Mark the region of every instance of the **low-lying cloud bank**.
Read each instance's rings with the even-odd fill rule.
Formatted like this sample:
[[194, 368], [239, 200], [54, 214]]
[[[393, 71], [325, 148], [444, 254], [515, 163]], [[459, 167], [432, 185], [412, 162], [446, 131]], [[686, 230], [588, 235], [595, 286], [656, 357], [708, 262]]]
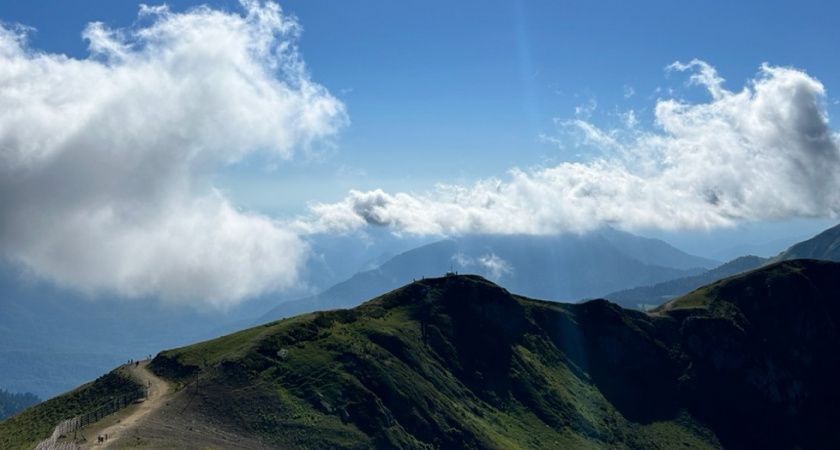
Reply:
[[266, 291], [293, 286], [308, 249], [298, 235], [267, 217], [240, 212], [209, 185], [206, 176], [221, 165], [234, 163], [256, 152], [268, 160], [286, 160], [332, 134], [346, 122], [344, 106], [323, 87], [311, 81], [295, 47], [301, 26], [272, 2], [241, 0], [242, 14], [228, 13], [201, 7], [179, 14], [164, 7], [141, 7], [138, 25], [130, 29], [110, 29], [100, 23], [90, 23], [82, 35], [89, 43], [90, 57], [79, 60], [28, 48], [26, 27], [0, 27], [0, 253], [55, 283], [92, 293], [111, 292], [127, 296], [159, 296], [168, 301], [194, 301], [223, 306]]
[[630, 110], [627, 128], [604, 130], [584, 120], [557, 121], [565, 140], [576, 135], [582, 146], [595, 148], [599, 156], [585, 163], [564, 162], [554, 167], [527, 170], [513, 169], [505, 179], [486, 179], [471, 186], [441, 185], [426, 194], [352, 191], [342, 202], [312, 205], [311, 216], [296, 225], [310, 232], [343, 232], [371, 225], [393, 227], [396, 231], [417, 234], [511, 233], [544, 234], [586, 231], [607, 223], [626, 229], [654, 228], [673, 230], [702, 230], [731, 226], [742, 220], [767, 220], [800, 217], [836, 217], [840, 209], [840, 147], [822, 106], [826, 94], [821, 83], [801, 70], [763, 65], [756, 78], [739, 92], [727, 91], [715, 69], [703, 61], [694, 60], [687, 64], [675, 63], [666, 70], [692, 72], [689, 82], [706, 88], [712, 100], [697, 104], [671, 99], [658, 99], [655, 108], [655, 126], [653, 131], [640, 130]]

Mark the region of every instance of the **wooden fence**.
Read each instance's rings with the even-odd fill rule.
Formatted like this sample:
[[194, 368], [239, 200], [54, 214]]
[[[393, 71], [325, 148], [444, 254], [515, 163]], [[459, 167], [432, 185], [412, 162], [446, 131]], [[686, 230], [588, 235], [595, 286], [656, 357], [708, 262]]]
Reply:
[[137, 388], [139, 389], [113, 397], [110, 401], [91, 411], [61, 422], [55, 428], [51, 436], [38, 444], [33, 450], [76, 450], [79, 448], [75, 443], [71, 442], [58, 443], [57, 441], [62, 437], [66, 437], [79, 431], [86, 425], [96, 422], [109, 415], [126, 407], [140, 399], [148, 397], [148, 392], [146, 388]]

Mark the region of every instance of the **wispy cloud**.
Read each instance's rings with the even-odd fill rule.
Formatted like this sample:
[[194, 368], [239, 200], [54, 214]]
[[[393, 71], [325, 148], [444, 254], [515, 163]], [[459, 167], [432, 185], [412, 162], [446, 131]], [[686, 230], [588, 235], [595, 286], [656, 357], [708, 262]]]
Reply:
[[369, 225], [388, 226], [398, 231], [420, 234], [505, 233], [549, 234], [585, 230], [607, 223], [624, 228], [705, 229], [730, 226], [742, 220], [768, 220], [796, 217], [837, 217], [840, 206], [840, 148], [822, 106], [826, 94], [822, 83], [798, 69], [763, 65], [756, 77], [739, 92], [727, 91], [713, 66], [697, 60], [685, 64], [677, 62], [669, 66], [667, 71], [691, 72], [690, 83], [703, 87], [711, 97], [707, 103], [689, 103], [673, 99], [659, 99], [654, 107], [655, 124], [642, 132], [634, 115], [625, 119], [626, 127], [604, 130], [580, 116], [574, 120], [558, 120], [558, 139], [596, 151], [588, 163], [567, 163], [531, 170], [514, 169], [503, 179], [485, 179], [470, 186], [440, 185], [428, 193], [389, 193], [382, 190], [352, 191], [339, 203], [312, 205], [311, 216], [296, 224], [307, 231], [345, 231]]
[[129, 29], [111, 29], [100, 23], [91, 23], [82, 34], [89, 43], [90, 57], [81, 60], [40, 52], [26, 46], [26, 28], [0, 27], [0, 252], [49, 280], [89, 292], [107, 291], [130, 296], [152, 295], [175, 301], [193, 300], [221, 305], [269, 290], [292, 286], [308, 249], [299, 237], [265, 216], [240, 212], [210, 186], [207, 175], [221, 165], [234, 163], [256, 153], [268, 161], [281, 161], [307, 151], [346, 123], [345, 107], [323, 87], [311, 81], [295, 47], [301, 26], [272, 2], [241, 0], [242, 14], [221, 12], [204, 6], [179, 14], [164, 7], [142, 7], [138, 24]]
[[582, 104], [575, 107], [575, 116], [582, 120], [588, 120], [592, 115], [597, 108], [597, 102], [594, 97], [590, 97], [586, 102]]
[[503, 276], [508, 275], [512, 275], [514, 271], [512, 265], [505, 260], [493, 253], [489, 253], [481, 256], [478, 258], [478, 262], [484, 269], [487, 275], [491, 280], [498, 281]]
[[504, 276], [508, 276], [514, 274], [514, 268], [510, 263], [492, 252], [481, 255], [475, 258], [470, 257], [460, 252], [452, 255], [452, 261], [463, 270], [471, 270], [475, 268], [479, 269], [483, 275], [492, 280], [498, 282]]

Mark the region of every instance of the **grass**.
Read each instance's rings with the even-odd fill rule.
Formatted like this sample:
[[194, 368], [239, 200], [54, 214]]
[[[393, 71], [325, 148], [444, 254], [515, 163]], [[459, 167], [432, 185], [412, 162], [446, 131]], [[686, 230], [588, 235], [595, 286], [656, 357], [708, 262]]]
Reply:
[[[674, 300], [651, 314], [626, 310], [601, 299], [572, 305], [521, 298], [477, 277], [461, 276], [418, 281], [352, 309], [313, 313], [260, 326], [214, 340], [163, 352], [149, 366], [154, 372], [190, 390], [203, 417], [233, 426], [246, 435], [255, 435], [279, 448], [415, 448], [510, 449], [572, 448], [760, 448], [779, 440], [785, 444], [822, 443], [832, 435], [805, 424], [838, 420], [836, 405], [840, 397], [832, 388], [840, 371], [836, 358], [840, 348], [831, 324], [840, 320], [835, 294], [840, 290], [840, 265], [792, 262], [720, 281]], [[796, 389], [775, 389], [788, 385], [830, 395], [798, 398]], [[806, 414], [789, 416], [791, 404]], [[778, 400], [778, 391], [792, 398]], [[801, 309], [790, 314], [790, 303]]]
[[[279, 444], [320, 447], [364, 448], [382, 446], [429, 448], [543, 448], [554, 445], [594, 448], [608, 443], [622, 449], [624, 443], [660, 438], [658, 428], [637, 427], [623, 417], [598, 390], [580, 359], [556, 346], [550, 333], [528, 315], [533, 310], [564, 321], [575, 320], [577, 306], [514, 298], [501, 289], [481, 279], [464, 277], [420, 281], [374, 300], [354, 310], [316, 313], [280, 321], [189, 347], [163, 352], [151, 366], [161, 374], [187, 372], [171, 365], [202, 367], [197, 376], [207, 386], [219, 387], [212, 392], [221, 414]], [[688, 430], [670, 431], [677, 439], [692, 434]]]
[[55, 426], [62, 421], [94, 410], [110, 401], [113, 397], [142, 388], [121, 367], [93, 381], [67, 393], [53, 398], [0, 422], [0, 443], [3, 449], [12, 450], [33, 448], [37, 443], [51, 435]]

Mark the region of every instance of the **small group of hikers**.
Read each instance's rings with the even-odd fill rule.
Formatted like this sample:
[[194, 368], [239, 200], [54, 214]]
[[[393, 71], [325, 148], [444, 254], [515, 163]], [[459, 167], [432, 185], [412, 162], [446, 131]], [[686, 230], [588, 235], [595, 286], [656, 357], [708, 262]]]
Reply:
[[107, 441], [108, 439], [108, 435], [106, 432], [106, 434], [98, 436], [98, 443], [101, 444]]
[[[127, 361], [127, 365], [129, 365], [133, 364], [136, 366], [140, 365], [139, 364], [139, 360], [130, 359]], [[151, 360], [153, 355], [149, 354], [148, 357], [149, 360]]]

